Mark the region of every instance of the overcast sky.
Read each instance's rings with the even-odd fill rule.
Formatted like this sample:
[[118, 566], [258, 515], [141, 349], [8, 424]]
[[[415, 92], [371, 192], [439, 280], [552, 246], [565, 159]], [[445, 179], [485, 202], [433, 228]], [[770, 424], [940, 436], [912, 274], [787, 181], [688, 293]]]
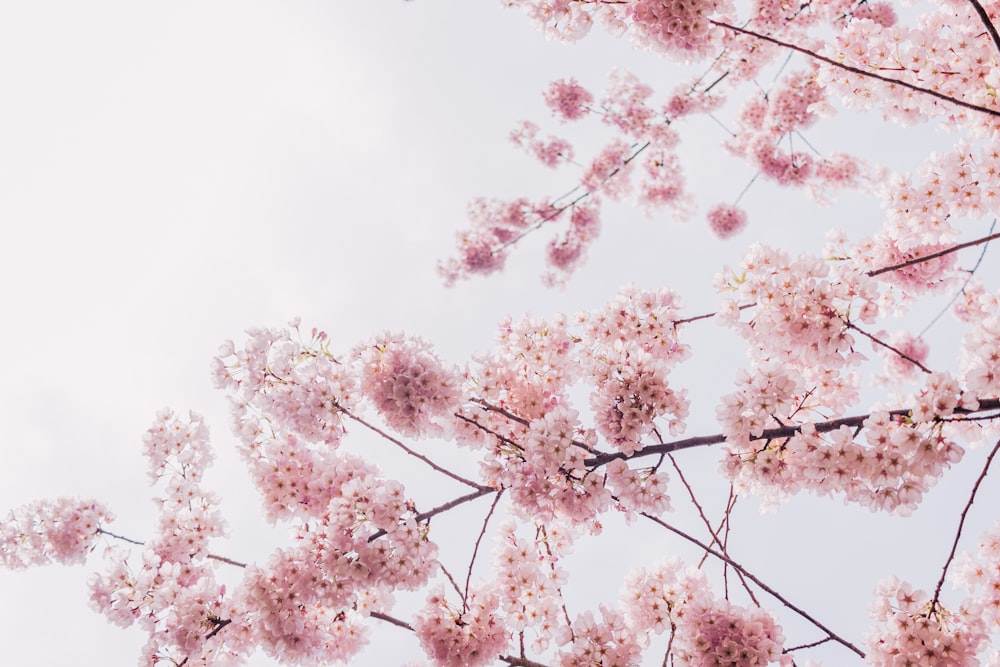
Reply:
[[[209, 361], [220, 343], [252, 326], [281, 326], [294, 315], [328, 332], [341, 351], [386, 328], [423, 335], [454, 363], [490, 346], [496, 322], [505, 314], [575, 312], [610, 300], [621, 283], [675, 287], [694, 313], [715, 309], [711, 276], [755, 239], [818, 250], [827, 226], [873, 231], [880, 223], [877, 200], [852, 197], [831, 209], [818, 209], [806, 197], [756, 184], [745, 199], [751, 227], [731, 242], [717, 242], [698, 217], [686, 223], [614, 207], [588, 264], [563, 292], [540, 288], [542, 236], [529, 242], [503, 275], [445, 289], [433, 268], [450, 252], [471, 197], [555, 194], [573, 185], [573, 173], [545, 173], [505, 140], [515, 122], [526, 117], [556, 131], [539, 94], [551, 79], [573, 75], [597, 91], [613, 66], [628, 66], [667, 93], [678, 78], [670, 64], [601, 35], [572, 47], [545, 41], [523, 17], [490, 0], [215, 2], [142, 3], [96, 0], [88, 2], [7, 3], [0, 15], [0, 204], [5, 256], [0, 268], [3, 321], [0, 348], [6, 351], [0, 405], [4, 430], [0, 463], [0, 510], [54, 495], [98, 496], [120, 515], [113, 529], [142, 540], [156, 521], [141, 455], [141, 437], [161, 405], [206, 414], [220, 458], [207, 484], [219, 490], [235, 535], [216, 550], [241, 560], [263, 559], [283, 538], [255, 522], [257, 501], [233, 452], [224, 397], [210, 386]], [[798, 498], [776, 516], [759, 519], [748, 502], [734, 537], [736, 557], [854, 640], [860, 640], [874, 583], [891, 573], [934, 585], [981, 451], [931, 495], [943, 508], [908, 520], [874, 517], [831, 500]], [[94, 556], [85, 568], [54, 567], [0, 576], [0, 649], [5, 665], [134, 664], [144, 636], [112, 627], [87, 608], [85, 580], [102, 562]], [[622, 581], [606, 567], [691, 552], [662, 535], [644, 534], [625, 552], [612, 518], [608, 540], [581, 545], [576, 562], [584, 571], [573, 598], [579, 612], [613, 599]], [[706, 323], [688, 370], [678, 371], [693, 398], [691, 433], [713, 433], [716, 398], [727, 391], [743, 358], [738, 342]], [[735, 198], [753, 173], [725, 161], [722, 130], [708, 122], [690, 126], [684, 156], [701, 207]], [[931, 131], [885, 133], [869, 120], [851, 117], [809, 136], [822, 151], [861, 147], [876, 137], [899, 168], [943, 140]], [[397, 664], [417, 646], [397, 628], [378, 628], [379, 646], [357, 664]], [[687, 458], [695, 476], [711, 486], [719, 455], [702, 451]], [[935, 356], [944, 367], [954, 355], [954, 328], [943, 322]], [[415, 494], [430, 482], [403, 478]], [[830, 665], [848, 659], [833, 651]]]

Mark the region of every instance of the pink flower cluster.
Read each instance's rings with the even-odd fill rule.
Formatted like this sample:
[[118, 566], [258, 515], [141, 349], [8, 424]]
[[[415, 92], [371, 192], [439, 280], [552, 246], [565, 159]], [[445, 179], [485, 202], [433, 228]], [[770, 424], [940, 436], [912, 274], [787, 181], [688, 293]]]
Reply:
[[580, 614], [562, 636], [564, 640], [569, 639], [569, 644], [556, 653], [556, 664], [560, 667], [576, 667], [585, 665], [589, 667], [638, 667], [641, 656], [641, 648], [638, 637], [626, 624], [624, 615], [618, 610], [608, 607], [602, 607], [599, 621], [590, 611]]
[[565, 122], [579, 119], [586, 115], [594, 99], [591, 93], [580, 85], [576, 80], [571, 78], [551, 82], [544, 93], [544, 99], [546, 104], [558, 118]]
[[355, 355], [361, 365], [360, 384], [363, 395], [373, 402], [379, 413], [392, 428], [403, 434], [412, 436], [439, 435], [443, 433], [442, 422], [450, 421], [460, 401], [458, 370], [442, 363], [429, 344], [421, 338], [386, 332], [357, 348]]
[[602, 308], [579, 316], [585, 332], [584, 339], [590, 344], [584, 350], [582, 362], [587, 375], [595, 384], [589, 400], [597, 421], [597, 431], [619, 450], [629, 455], [641, 449], [643, 437], [652, 432], [655, 420], [666, 418], [670, 434], [675, 434], [683, 431], [689, 408], [685, 390], [676, 391], [669, 386], [669, 372], [690, 355], [689, 347], [680, 342], [673, 323], [679, 316], [680, 302], [676, 294], [666, 289], [655, 291], [624, 288], [615, 301]]
[[[813, 69], [788, 75], [765, 95], [749, 97], [741, 113], [738, 132], [726, 145], [735, 154], [746, 158], [764, 175], [783, 185], [808, 186], [818, 194], [832, 189], [857, 187], [861, 170], [861, 163], [851, 156], [840, 153], [817, 159], [807, 152], [791, 150], [792, 143], [787, 138], [811, 126], [817, 117], [812, 109], [824, 100], [826, 93], [818, 84]], [[781, 144], [787, 140], [790, 145], [787, 151]]]
[[562, 541], [556, 524], [536, 532], [535, 538], [527, 540], [518, 537], [514, 524], [507, 524], [501, 528], [494, 564], [497, 588], [500, 599], [499, 605], [505, 615], [505, 622], [511, 630], [523, 633], [533, 653], [540, 653], [546, 650], [554, 638], [565, 630], [564, 603], [560, 589], [566, 580], [566, 573], [558, 563], [569, 546]]
[[633, 25], [635, 41], [639, 44], [674, 58], [688, 61], [706, 56], [719, 49], [720, 41], [716, 34], [718, 30], [710, 22], [711, 18], [731, 11], [732, 6], [722, 0], [697, 0], [693, 2], [685, 2], [681, 0], [638, 0], [627, 4], [626, 12]]
[[962, 346], [961, 367], [966, 388], [969, 393], [980, 398], [994, 397], [1000, 395], [1000, 313], [995, 308], [991, 314], [982, 313], [964, 338]]
[[1000, 569], [997, 565], [1000, 561], [1000, 521], [993, 528], [982, 535], [977, 553], [964, 553], [960, 555], [949, 575], [953, 583], [972, 593], [974, 605], [982, 611], [983, 621], [988, 632], [995, 633], [1000, 629]]
[[[734, 293], [735, 297], [724, 307], [722, 320], [733, 326], [749, 343], [749, 353], [754, 366], [780, 364], [780, 372], [794, 379], [800, 400], [820, 405], [835, 413], [855, 400], [857, 378], [846, 371], [864, 358], [854, 350], [855, 338], [850, 332], [849, 323], [872, 323], [879, 312], [879, 297], [876, 281], [849, 265], [828, 263], [804, 254], [793, 260], [785, 253], [760, 245], [753, 245], [736, 271], [726, 269], [716, 280], [720, 288]], [[740, 399], [725, 399], [719, 415], [728, 414], [727, 435], [731, 437], [752, 430], [749, 426], [737, 426], [744, 410], [757, 401], [752, 378], [741, 391], [751, 393]], [[740, 322], [738, 304], [753, 305], [749, 322]], [[761, 412], [755, 408], [751, 416]]]
[[574, 205], [572, 209], [569, 225], [564, 235], [551, 240], [547, 247], [547, 259], [553, 271], [543, 276], [543, 282], [551, 286], [563, 284], [570, 274], [585, 260], [587, 249], [600, 232], [601, 224], [599, 207], [592, 203]]
[[573, 148], [566, 140], [550, 136], [546, 141], [537, 137], [541, 129], [535, 124], [529, 121], [522, 121], [520, 125], [511, 132], [510, 139], [516, 145], [524, 149], [544, 165], [550, 167], [556, 167], [560, 160], [573, 161]]
[[678, 664], [694, 667], [711, 667], [715, 665], [732, 665], [738, 667], [749, 667], [777, 662], [792, 665], [790, 656], [782, 656], [783, 632], [772, 616], [759, 608], [745, 608], [714, 598], [702, 571], [692, 569], [683, 572], [680, 561], [673, 560], [648, 571], [641, 569], [633, 572], [627, 581], [623, 595], [629, 625], [637, 636], [672, 631], [671, 656]]
[[887, 412], [875, 412], [863, 422], [861, 443], [856, 441], [855, 429], [845, 426], [825, 434], [817, 432], [813, 424], [803, 424], [793, 436], [753, 441], [742, 447], [730, 445], [730, 455], [724, 464], [727, 473], [738, 487], [747, 489], [771, 503], [779, 501], [789, 495], [807, 490], [821, 495], [842, 494], [845, 500], [867, 506], [873, 511], [880, 510], [905, 515], [916, 509], [924, 494], [949, 467], [960, 460], [965, 451], [931, 421], [923, 425], [892, 417]]
[[[890, 385], [898, 385], [915, 377], [920, 370], [913, 362], [923, 363], [927, 361], [929, 346], [925, 340], [904, 331], [887, 338], [888, 345], [903, 355], [881, 346], [875, 346], [876, 351], [884, 358], [886, 371], [883, 382]], [[885, 338], [884, 334], [875, 336], [881, 339]]]
[[[909, 25], [893, 21], [888, 12], [879, 8], [869, 17], [862, 11], [844, 25], [834, 44], [829, 45], [823, 55], [866, 72], [888, 72], [893, 78], [966, 102], [997, 108], [991, 83], [994, 76], [991, 51], [996, 48], [982, 29], [982, 21], [971, 6], [950, 1], [922, 14], [919, 24]], [[905, 125], [941, 116], [950, 124], [987, 126], [992, 122], [987, 116], [968, 112], [938, 98], [840, 69], [825, 66], [820, 69], [820, 84], [840, 98], [845, 106], [864, 109], [880, 108], [885, 115]]]
[[426, 604], [417, 615], [413, 623], [414, 629], [426, 654], [432, 659], [436, 667], [477, 667], [488, 664], [506, 649], [510, 641], [507, 629], [501, 620], [494, 615], [500, 600], [496, 593], [488, 590], [478, 592], [470, 591], [461, 609], [453, 607], [445, 600], [444, 589], [440, 587], [429, 594]]
[[299, 550], [287, 551], [279, 550], [273, 554], [264, 567], [248, 566], [238, 595], [243, 610], [241, 622], [252, 629], [253, 638], [266, 654], [286, 664], [317, 666], [336, 661], [346, 661], [357, 653], [366, 641], [366, 630], [358, 623], [359, 615], [348, 608], [332, 608], [327, 603], [331, 595], [339, 597], [338, 582], [327, 579], [306, 551]]
[[[166, 495], [159, 499], [160, 513], [155, 534], [145, 545], [138, 568], [129, 567], [129, 555], [116, 549], [107, 553], [108, 571], [91, 579], [91, 605], [115, 624], [126, 626], [136, 622], [150, 635], [143, 651], [144, 665], [166, 660], [208, 665], [225, 656], [247, 652], [247, 629], [238, 630], [238, 612], [225, 597], [225, 587], [218, 584], [209, 560], [209, 540], [224, 535], [225, 525], [217, 509], [214, 494], [203, 489], [201, 483], [205, 470], [214, 458], [208, 440], [208, 430], [200, 416], [192, 413], [188, 420], [179, 419], [168, 409], [162, 409], [143, 439], [153, 482], [163, 485]], [[222, 636], [215, 630], [234, 625]]]
[[707, 219], [711, 230], [721, 239], [726, 239], [739, 233], [746, 225], [747, 219], [746, 212], [742, 209], [738, 207], [730, 205], [718, 205], [710, 210], [707, 215]]
[[474, 275], [486, 275], [503, 269], [509, 246], [535, 227], [558, 218], [562, 210], [546, 203], [534, 204], [523, 198], [508, 201], [488, 200], [480, 198], [470, 203], [468, 216], [472, 228], [459, 234], [458, 257], [439, 263], [438, 270], [448, 285], [453, 284], [456, 280]]
[[977, 608], [964, 604], [954, 612], [948, 610], [937, 600], [931, 600], [926, 592], [913, 589], [909, 584], [894, 577], [880, 583], [870, 610], [873, 618], [885, 626], [872, 629], [865, 638], [868, 648], [866, 661], [877, 667], [894, 667], [898, 665], [946, 665], [950, 667], [972, 667], [980, 664], [976, 654], [987, 637]]
[[93, 500], [82, 501], [68, 498], [59, 498], [52, 500], [38, 501], [11, 511], [5, 520], [0, 523], [0, 564], [9, 569], [18, 569], [55, 562], [66, 564], [83, 563], [100, 531], [102, 523], [111, 522], [114, 517], [103, 505]]
[[496, 448], [488, 451], [481, 465], [483, 481], [496, 488], [508, 488], [516, 512], [523, 518], [530, 518], [541, 521], [566, 520], [576, 524], [592, 522], [609, 504], [611, 498], [603, 486], [603, 476], [589, 469], [583, 462], [587, 452], [575, 438], [582, 432], [576, 411], [556, 406], [543, 416], [534, 419], [511, 438], [499, 438]]
[[167, 408], [157, 413], [157, 419], [145, 435], [144, 442], [152, 477], [156, 480], [166, 478], [166, 495], [158, 500], [161, 510], [157, 534], [148, 547], [165, 563], [184, 563], [207, 556], [208, 541], [225, 533], [224, 523], [216, 506], [218, 501], [214, 494], [203, 489], [200, 483], [204, 472], [214, 457], [208, 441], [208, 430], [201, 416], [192, 413], [187, 421], [179, 419]]

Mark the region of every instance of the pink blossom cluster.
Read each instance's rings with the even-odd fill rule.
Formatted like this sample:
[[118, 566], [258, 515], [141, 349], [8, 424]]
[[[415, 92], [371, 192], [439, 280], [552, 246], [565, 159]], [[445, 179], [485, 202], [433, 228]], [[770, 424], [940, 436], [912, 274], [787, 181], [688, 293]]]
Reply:
[[499, 602], [499, 597], [495, 592], [488, 590], [469, 592], [461, 609], [451, 606], [445, 598], [443, 587], [438, 587], [429, 594], [425, 605], [416, 616], [413, 623], [414, 629], [424, 651], [437, 667], [477, 667], [488, 664], [506, 649], [510, 641], [507, 628], [495, 615]]
[[505, 622], [510, 629], [524, 634], [533, 653], [541, 653], [547, 649], [554, 638], [562, 635], [566, 629], [561, 586], [566, 583], [566, 573], [559, 563], [560, 559], [568, 550], [569, 546], [557, 524], [551, 524], [538, 531], [533, 539], [518, 538], [515, 525], [508, 523], [501, 527], [494, 563], [500, 608], [505, 616]]
[[475, 275], [487, 275], [503, 268], [509, 246], [531, 230], [545, 223], [557, 219], [564, 210], [546, 203], [534, 204], [523, 197], [509, 201], [489, 200], [479, 198], [470, 203], [468, 214], [471, 228], [458, 234], [458, 256], [439, 263], [438, 270], [448, 284]]
[[217, 507], [218, 500], [215, 494], [202, 488], [201, 483], [204, 472], [214, 457], [208, 441], [208, 430], [201, 416], [193, 413], [188, 420], [179, 419], [168, 409], [162, 409], [143, 439], [152, 474], [160, 479], [166, 476], [165, 496], [158, 499], [161, 509], [156, 536], [148, 546], [164, 563], [183, 563], [206, 556], [209, 540], [224, 535], [225, 526]]
[[[881, 382], [893, 386], [898, 385], [917, 376], [920, 369], [913, 362], [924, 364], [927, 360], [930, 347], [922, 337], [915, 337], [908, 332], [902, 331], [887, 337], [883, 332], [875, 336], [881, 340], [886, 340], [891, 349], [876, 345], [876, 350], [884, 359], [886, 373]], [[973, 394], [980, 395], [978, 391]]]
[[544, 521], [560, 520], [578, 524], [592, 523], [610, 504], [610, 496], [604, 488], [604, 477], [583, 463], [588, 452], [577, 438], [592, 440], [583, 434], [576, 411], [563, 407], [554, 407], [542, 417], [535, 418], [513, 438], [499, 438], [496, 448], [487, 451], [481, 466], [483, 482], [496, 488], [507, 488], [516, 513], [523, 518]]
[[637, 43], [670, 57], [688, 61], [707, 56], [718, 50], [722, 43], [718, 31], [709, 21], [713, 17], [731, 12], [733, 8], [731, 4], [722, 0], [697, 0], [693, 2], [684, 2], [680, 0], [638, 0], [627, 4], [626, 14], [632, 23], [633, 37]]
[[[589, 523], [610, 505], [612, 493], [620, 506], [644, 511], [661, 511], [669, 507], [665, 473], [614, 463], [603, 474], [585, 464], [601, 437], [627, 456], [642, 449], [644, 440], [658, 425], [663, 433], [683, 433], [689, 408], [685, 390], [671, 388], [668, 375], [689, 355], [689, 348], [679, 340], [674, 322], [679, 316], [680, 301], [670, 290], [648, 291], [629, 288], [602, 308], [578, 314], [574, 328], [562, 317], [502, 324], [500, 340], [494, 352], [480, 356], [468, 375], [478, 399], [461, 410], [454, 437], [460, 443], [484, 450], [483, 479], [490, 486], [508, 488], [516, 507], [523, 516], [558, 518], [576, 523]], [[582, 377], [592, 384], [590, 402], [597, 430], [585, 428], [569, 397], [570, 388]]]
[[[844, 24], [835, 42], [827, 45], [824, 56], [866, 72], [886, 72], [892, 74], [891, 78], [929, 89], [948, 97], [992, 108], [997, 108], [989, 83], [994, 76], [991, 53], [995, 48], [987, 33], [983, 31], [981, 20], [970, 5], [948, 2], [924, 13], [917, 25], [906, 25], [899, 22], [885, 23], [890, 20], [884, 9], [869, 17], [863, 11]], [[976, 125], [989, 122], [985, 116], [967, 111], [935, 97], [838, 68], [821, 66], [819, 82], [848, 107], [865, 109], [880, 108], [885, 115], [903, 124], [911, 124], [943, 115], [949, 122]], [[949, 48], [941, 48], [942, 38]]]
[[983, 398], [1000, 396], [1000, 313], [995, 308], [991, 314], [981, 313], [963, 339], [960, 367], [963, 375], [965, 387], [972, 395]]
[[865, 661], [878, 667], [893, 667], [906, 664], [924, 666], [974, 667], [980, 664], [976, 654], [987, 638], [981, 619], [980, 610], [966, 602], [954, 611], [946, 609], [936, 598], [932, 599], [925, 592], [893, 577], [879, 584], [870, 610], [873, 618], [885, 626], [877, 626], [866, 635], [868, 650]]
[[958, 586], [967, 590], [972, 596], [974, 603], [982, 612], [983, 621], [988, 632], [995, 633], [1000, 629], [1000, 569], [997, 565], [1000, 561], [1000, 522], [981, 536], [977, 551], [973, 553], [966, 552], [959, 556], [949, 574], [951, 581]]
[[[785, 388], [783, 400], [800, 401], [802, 405], [794, 410], [807, 410], [810, 405], [820, 405], [835, 414], [855, 401], [857, 376], [847, 371], [864, 359], [855, 349], [855, 337], [849, 328], [854, 322], [872, 323], [879, 312], [879, 296], [875, 280], [849, 265], [828, 263], [804, 253], [794, 260], [784, 252], [756, 244], [748, 250], [738, 270], [725, 269], [717, 279], [718, 287], [735, 295], [721, 310], [721, 319], [735, 328], [749, 342], [748, 353], [754, 366], [780, 364], [780, 372], [795, 381]], [[740, 380], [742, 397], [726, 397], [718, 412], [728, 422], [724, 426], [730, 439], [760, 426], [738, 424], [744, 418], [762, 415], [761, 409], [752, 407], [758, 400], [753, 391], [767, 387], [755, 384], [752, 370], [749, 380]], [[749, 306], [750, 319], [746, 323], [740, 320], [739, 304]]]
[[[751, 491], [770, 504], [802, 491], [810, 491], [821, 495], [842, 494], [845, 501], [858, 503], [871, 509], [906, 515], [916, 509], [924, 494], [949, 467], [960, 460], [965, 451], [930, 420], [922, 425], [905, 419], [892, 417], [886, 412], [875, 412], [864, 420], [859, 443], [854, 429], [846, 425], [827, 433], [819, 433], [812, 423], [804, 424], [791, 436], [754, 440], [743, 446], [730, 445], [730, 455], [724, 463], [724, 469], [738, 487]], [[929, 404], [933, 402], [933, 394], [927, 394]]]
[[742, 209], [736, 206], [730, 205], [719, 205], [708, 211], [707, 218], [711, 230], [721, 239], [726, 239], [739, 233], [746, 225], [747, 219], [746, 212]]
[[238, 614], [225, 597], [225, 587], [218, 584], [209, 561], [209, 541], [225, 534], [225, 525], [217, 508], [215, 495], [201, 487], [204, 471], [214, 458], [208, 440], [208, 430], [201, 417], [192, 413], [187, 420], [180, 419], [168, 409], [162, 409], [144, 436], [145, 451], [154, 483], [162, 485], [166, 495], [158, 500], [160, 511], [155, 534], [145, 544], [137, 567], [129, 565], [130, 555], [120, 550], [110, 550], [106, 555], [108, 571], [90, 580], [91, 606], [117, 625], [127, 626], [137, 622], [149, 635], [141, 658], [149, 665], [162, 660], [187, 660], [187, 664], [213, 664], [216, 659], [247, 652], [248, 632], [236, 630], [237, 624], [222, 636], [215, 631], [235, 623]]
[[635, 154], [634, 146], [623, 139], [616, 139], [611, 142], [594, 158], [581, 177], [581, 185], [589, 192], [601, 195], [612, 201], [620, 201], [631, 192], [630, 176], [634, 168], [633, 158]]
[[633, 572], [627, 580], [623, 594], [628, 624], [637, 636], [672, 632], [670, 657], [678, 664], [699, 667], [726, 665], [749, 667], [774, 663], [792, 664], [789, 656], [782, 655], [783, 632], [772, 616], [760, 608], [744, 608], [714, 597], [702, 571], [691, 568], [684, 571], [681, 562], [675, 559], [658, 565], [651, 570], [640, 569]]
[[235, 432], [242, 442], [241, 450], [253, 480], [262, 496], [265, 515], [269, 520], [287, 519], [294, 515], [319, 516], [324, 512], [336, 485], [353, 476], [355, 471], [370, 472], [368, 464], [342, 457], [335, 450], [345, 432], [341, 410], [355, 408], [360, 384], [351, 368], [335, 359], [327, 348], [325, 335], [315, 331], [311, 345], [294, 341], [287, 331], [252, 329], [243, 350], [237, 351], [230, 341], [224, 345], [214, 364], [217, 385], [231, 393]]
[[354, 355], [360, 364], [360, 384], [362, 393], [373, 403], [381, 416], [392, 428], [405, 435], [418, 436], [443, 433], [442, 422], [449, 422], [460, 401], [459, 378], [457, 369], [444, 365], [433, 351], [430, 344], [421, 338], [386, 332], [358, 347]]
[[335, 599], [339, 596], [338, 581], [328, 579], [305, 550], [277, 550], [264, 567], [252, 566], [247, 568], [238, 596], [243, 611], [241, 623], [252, 630], [254, 642], [268, 655], [279, 660], [284, 664], [317, 666], [350, 659], [364, 646], [367, 632], [359, 622], [359, 615], [350, 609], [332, 607], [327, 603], [332, 594]]
[[552, 81], [544, 93], [544, 99], [546, 104], [552, 111], [555, 116], [564, 122], [577, 120], [585, 116], [594, 99], [592, 94], [574, 79], [570, 78]]
[[112, 521], [114, 517], [105, 506], [94, 500], [79, 500], [68, 498], [59, 498], [52, 500], [38, 501], [11, 511], [0, 524], [0, 564], [9, 569], [18, 569], [55, 562], [67, 564], [83, 563], [91, 550], [103, 524]]
[[573, 206], [568, 227], [564, 234], [551, 240], [546, 249], [548, 261], [553, 270], [543, 276], [543, 282], [551, 286], [563, 284], [568, 277], [585, 259], [587, 250], [600, 233], [601, 224], [599, 207], [592, 202]]
[[[548, 224], [569, 218], [567, 229], [548, 243], [546, 257], [551, 270], [543, 275], [543, 281], [550, 286], [563, 285], [570, 274], [582, 264], [589, 246], [598, 237], [600, 206], [604, 200], [620, 201], [633, 196], [648, 214], [667, 206], [677, 217], [688, 217], [691, 203], [680, 164], [673, 150], [679, 136], [670, 126], [669, 116], [649, 102], [653, 90], [627, 71], [614, 71], [598, 106], [593, 105], [593, 96], [573, 79], [552, 82], [545, 93], [546, 102], [562, 121], [576, 120], [585, 116], [584, 106], [599, 115], [603, 123], [615, 129], [616, 133], [581, 169], [578, 190], [571, 201], [557, 200], [547, 203], [533, 203], [523, 198], [507, 201], [474, 200], [469, 209], [470, 228], [458, 234], [458, 254], [438, 265], [447, 285], [474, 275], [485, 275], [502, 269], [509, 249], [528, 234]], [[512, 140], [550, 168], [571, 161], [572, 147], [562, 139], [539, 139], [540, 129], [535, 123], [524, 121], [512, 132]], [[697, 89], [687, 91], [692, 100], [691, 108], [711, 109], [714, 105], [701, 99]]]
[[[784, 76], [779, 83], [765, 95], [751, 96], [742, 109], [737, 134], [725, 144], [730, 151], [747, 159], [764, 175], [782, 185], [797, 186], [809, 185], [812, 191], [818, 193], [840, 188], [856, 188], [861, 172], [861, 163], [851, 156], [842, 153], [816, 158], [808, 152], [792, 150], [791, 137], [814, 124], [817, 117], [813, 109], [825, 99], [826, 93], [817, 82], [815, 71], [811, 69]], [[787, 141], [789, 146], [786, 151], [781, 144]]]
[[679, 318], [680, 300], [671, 290], [644, 290], [626, 288], [621, 290], [616, 300], [599, 309], [580, 315], [579, 320], [585, 332], [583, 338], [590, 344], [584, 349], [583, 362], [587, 377], [595, 384], [590, 399], [599, 432], [615, 448], [627, 454], [641, 450], [643, 437], [652, 432], [655, 420], [666, 419], [670, 434], [682, 433], [689, 406], [684, 390], [674, 390], [669, 385], [669, 375], [672, 369], [690, 356], [690, 348], [679, 340], [674, 321]]
[[596, 9], [592, 3], [583, 3], [576, 0], [503, 0], [504, 5], [510, 7], [520, 7], [532, 22], [550, 38], [568, 41], [575, 41], [585, 36], [593, 25], [596, 15], [607, 15], [599, 5]]
[[513, 143], [525, 150], [545, 166], [556, 167], [560, 160], [572, 161], [574, 155], [572, 146], [565, 140], [551, 136], [545, 140], [538, 138], [540, 129], [536, 124], [529, 121], [522, 121], [511, 133], [510, 138]]
[[[286, 431], [312, 442], [336, 447], [344, 433], [343, 419], [338, 407], [350, 409], [354, 406], [357, 383], [356, 377], [330, 353], [325, 333], [313, 331], [313, 340], [307, 343], [293, 339], [288, 332], [274, 329], [250, 329], [244, 348], [238, 351], [230, 340], [223, 345], [213, 363], [216, 386], [233, 394], [234, 404], [235, 429], [246, 446], [253, 450], [263, 430]], [[293, 322], [296, 332], [299, 323]]]
[[626, 623], [624, 614], [618, 610], [607, 606], [602, 606], [599, 620], [590, 610], [579, 615], [561, 637], [569, 642], [556, 653], [556, 665], [563, 667], [591, 666], [596, 667], [638, 667], [641, 657], [641, 647], [637, 636]]

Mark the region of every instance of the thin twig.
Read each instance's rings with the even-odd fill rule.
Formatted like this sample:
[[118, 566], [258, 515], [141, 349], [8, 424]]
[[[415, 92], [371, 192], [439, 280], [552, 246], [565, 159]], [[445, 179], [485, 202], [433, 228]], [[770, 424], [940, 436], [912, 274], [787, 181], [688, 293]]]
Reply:
[[[137, 546], [144, 546], [145, 542], [132, 539], [112, 532], [100, 527], [98, 527], [96, 532]], [[246, 569], [247, 564], [231, 559], [227, 557], [209, 553], [205, 557], [209, 559]]]
[[368, 614], [373, 618], [384, 621], [410, 631], [414, 631], [414, 628], [410, 624], [406, 622], [381, 612], [373, 611]]
[[463, 611], [467, 610], [467, 602], [471, 577], [474, 565], [481, 542], [484, 536], [489, 522], [503, 494], [502, 488], [496, 495], [485, 518], [480, 532], [476, 540], [472, 556], [468, 568], [464, 586], [463, 605]]
[[[490, 487], [483, 486], [478, 490], [439, 505], [426, 512], [419, 513], [413, 518], [418, 522], [424, 521], [472, 500], [477, 499], [490, 493], [495, 493], [498, 491]], [[371, 542], [387, 534], [385, 530], [379, 530], [367, 539]]]
[[925, 373], [932, 374], [932, 371], [915, 359], [901, 351], [895, 347], [879, 339], [858, 327], [850, 322], [845, 322], [848, 328], [857, 332], [869, 339], [872, 343], [883, 347], [893, 352], [910, 363], [916, 366]]
[[729, 556], [717, 551], [681, 530], [652, 515], [642, 512], [640, 515], [683, 538], [730, 565], [788, 608], [826, 633], [829, 637], [863, 658], [866, 654], [849, 641], [839, 636], [807, 612], [792, 603], [775, 590], [766, 584]]
[[336, 409], [343, 414], [402, 449], [407, 454], [420, 460], [436, 471], [474, 489], [482, 489], [482, 485], [467, 479], [435, 463], [425, 456], [417, 452], [410, 448], [401, 441], [383, 430], [352, 413], [338, 404], [335, 404]]
[[996, 444], [988, 456], [982, 470], [973, 487], [968, 500], [961, 514], [959, 523], [953, 543], [948, 557], [943, 567], [941, 575], [935, 589], [931, 606], [932, 610], [936, 607], [947, 573], [949, 567], [956, 553], [966, 518], [976, 496], [978, 490], [986, 475], [994, 457], [1000, 449], [1000, 439]]

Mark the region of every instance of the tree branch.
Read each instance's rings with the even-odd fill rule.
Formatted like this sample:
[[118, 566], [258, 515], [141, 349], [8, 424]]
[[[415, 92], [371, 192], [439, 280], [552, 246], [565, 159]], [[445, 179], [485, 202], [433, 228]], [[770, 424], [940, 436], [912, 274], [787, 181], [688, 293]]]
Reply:
[[991, 241], [1000, 238], [1000, 232], [998, 232], [975, 240], [955, 245], [951, 247], [930, 254], [922, 257], [916, 258], [891, 266], [878, 269], [867, 272], [867, 276], [874, 277], [887, 272], [893, 271], [949, 254], [965, 248], [983, 244]]
[[1000, 37], [988, 14], [982, 4], [977, 0], [969, 0], [986, 29], [999, 53], [1000, 51]]
[[946, 101], [961, 107], [987, 114], [993, 116], [1000, 116], [1000, 111], [964, 101], [927, 88], [881, 75], [839, 62], [803, 47], [766, 35], [744, 28], [739, 27], [720, 21], [708, 19], [713, 25], [799, 52], [813, 59], [843, 70], [865, 77], [896, 85]]
[[945, 563], [940, 577], [936, 585], [931, 606], [932, 609], [936, 608], [939, 597], [950, 565], [955, 556], [967, 515], [973, 503], [979, 488], [986, 476], [993, 459], [1000, 449], [1000, 439], [998, 441], [986, 459], [984, 466], [972, 489], [970, 496], [961, 514], [959, 523], [953, 543], [948, 557]]
[[480, 489], [484, 487], [453, 472], [435, 463], [425, 456], [417, 452], [410, 448], [398, 439], [372, 424], [352, 413], [338, 404], [334, 403], [336, 409], [354, 421], [364, 426], [400, 448], [409, 455], [417, 458], [436, 471], [461, 483], [476, 489]]
[[[585, 460], [585, 465], [593, 467], [605, 464], [616, 459], [630, 460], [646, 456], [662, 454], [695, 447], [719, 444], [726, 441], [725, 435], [720, 433], [712, 435], [691, 437], [666, 443], [646, 446], [631, 455], [627, 455], [621, 452], [611, 452], [598, 455]], [[860, 427], [871, 414], [865, 414], [812, 423], [817, 433], [833, 432], [843, 426]], [[782, 439], [794, 436], [801, 430], [802, 424], [766, 429], [758, 436], [751, 436], [750, 441]], [[954, 414], [967, 415], [994, 410], [1000, 410], [1000, 399], [981, 399], [977, 409], [955, 408]], [[905, 416], [911, 413], [910, 408], [887, 411], [890, 416]], [[943, 422], [954, 421], [947, 418], [942, 418], [937, 421]]]
[[793, 604], [775, 590], [763, 582], [730, 557], [717, 551], [681, 530], [652, 515], [642, 512], [640, 515], [685, 539], [731, 566], [757, 585], [788, 608], [826, 633], [829, 637], [863, 658], [866, 654], [849, 641], [839, 636], [805, 611]]

